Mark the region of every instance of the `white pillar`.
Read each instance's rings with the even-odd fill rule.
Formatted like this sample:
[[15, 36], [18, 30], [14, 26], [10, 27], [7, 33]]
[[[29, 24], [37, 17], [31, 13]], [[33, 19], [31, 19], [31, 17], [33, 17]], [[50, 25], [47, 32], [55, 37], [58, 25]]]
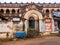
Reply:
[[28, 24], [28, 20], [25, 20], [25, 31], [27, 34]]
[[39, 32], [44, 32], [45, 30], [45, 24], [43, 20], [39, 20]]
[[40, 33], [42, 31], [41, 26], [41, 22], [43, 21], [39, 20], [39, 31]]

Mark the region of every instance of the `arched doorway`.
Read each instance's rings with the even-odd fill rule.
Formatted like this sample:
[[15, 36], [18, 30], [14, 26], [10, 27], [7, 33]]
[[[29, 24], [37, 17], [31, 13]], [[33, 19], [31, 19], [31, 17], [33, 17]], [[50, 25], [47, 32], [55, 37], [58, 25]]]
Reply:
[[37, 29], [37, 31], [39, 27], [39, 33], [42, 29], [42, 23], [41, 25], [43, 18], [42, 13], [38, 12], [40, 11], [33, 10], [31, 10], [27, 12], [24, 16], [25, 20], [26, 18], [25, 23], [25, 29], [26, 33], [28, 29], [30, 26], [33, 28]]
[[29, 28], [35, 28], [35, 22], [34, 17], [30, 17], [29, 20]]

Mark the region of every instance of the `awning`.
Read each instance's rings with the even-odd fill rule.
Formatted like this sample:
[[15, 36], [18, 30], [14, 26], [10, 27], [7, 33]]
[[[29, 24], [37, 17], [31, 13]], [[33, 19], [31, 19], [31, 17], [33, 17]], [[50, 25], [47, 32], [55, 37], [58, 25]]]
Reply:
[[56, 11], [55, 11], [52, 13], [54, 17], [59, 17], [60, 19], [60, 12]]

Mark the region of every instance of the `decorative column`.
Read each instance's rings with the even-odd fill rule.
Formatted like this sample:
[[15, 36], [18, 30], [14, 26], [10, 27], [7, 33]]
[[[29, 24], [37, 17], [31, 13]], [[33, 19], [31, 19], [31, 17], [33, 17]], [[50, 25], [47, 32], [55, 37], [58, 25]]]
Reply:
[[28, 20], [25, 20], [25, 30], [26, 34], [29, 26], [28, 25]]
[[41, 26], [42, 28], [41, 22], [42, 24], [42, 20], [39, 20], [39, 31], [40, 33], [42, 31]]

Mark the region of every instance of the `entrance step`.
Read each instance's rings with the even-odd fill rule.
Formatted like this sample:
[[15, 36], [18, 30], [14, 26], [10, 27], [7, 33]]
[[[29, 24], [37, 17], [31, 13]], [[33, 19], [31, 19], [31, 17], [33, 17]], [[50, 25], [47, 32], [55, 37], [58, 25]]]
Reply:
[[55, 32], [50, 32], [53, 33], [59, 33], [59, 31], [53, 31]]
[[41, 36], [58, 36], [58, 33], [54, 33], [48, 32], [43, 32], [45, 33], [40, 33]]
[[43, 35], [50, 35], [50, 32], [44, 32], [39, 34], [42, 36]]

